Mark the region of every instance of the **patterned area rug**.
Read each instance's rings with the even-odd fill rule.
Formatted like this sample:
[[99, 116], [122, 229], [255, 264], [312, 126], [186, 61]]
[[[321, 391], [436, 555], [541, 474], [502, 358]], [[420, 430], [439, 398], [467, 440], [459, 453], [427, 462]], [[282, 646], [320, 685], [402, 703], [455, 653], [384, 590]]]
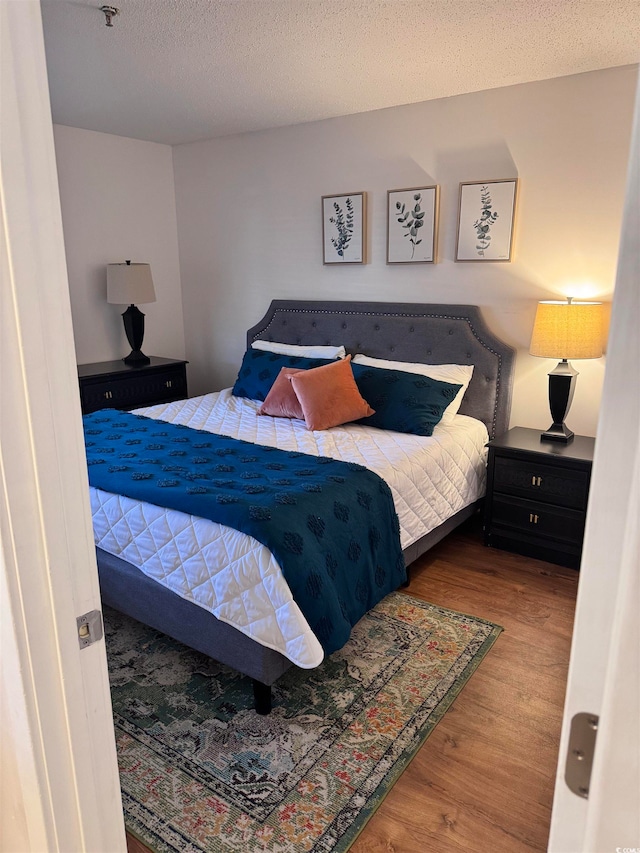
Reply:
[[405, 594], [393, 593], [358, 623], [348, 644], [313, 671], [292, 668], [274, 686], [274, 710], [265, 718], [254, 713], [251, 681], [157, 632], [105, 608], [105, 625], [125, 820], [128, 830], [157, 853], [258, 853], [344, 853], [495, 642], [502, 629], [486, 621], [435, 607]]

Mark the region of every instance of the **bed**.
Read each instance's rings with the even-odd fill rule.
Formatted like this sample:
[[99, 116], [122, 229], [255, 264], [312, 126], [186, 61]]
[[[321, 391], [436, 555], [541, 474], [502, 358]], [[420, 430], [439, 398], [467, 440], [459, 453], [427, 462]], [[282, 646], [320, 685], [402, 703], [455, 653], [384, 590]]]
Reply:
[[[164, 578], [178, 539], [182, 542], [197, 573], [212, 555], [238, 547], [233, 531], [224, 531], [232, 540], [223, 540], [216, 530], [215, 549], [196, 520], [170, 516], [161, 509], [127, 504], [120, 497], [91, 490], [102, 602], [253, 678], [256, 711], [267, 714], [271, 706], [271, 686], [293, 663], [310, 667], [318, 663], [314, 640], [300, 627], [281, 629], [285, 644], [261, 635], [255, 625], [235, 627], [223, 607], [215, 616], [193, 593], [218, 583], [217, 596], [226, 575], [179, 590], [174, 576], [184, 574], [183, 557], [178, 570]], [[260, 340], [309, 345], [344, 345], [348, 353], [401, 362], [474, 365], [473, 375], [453, 427], [439, 430], [438, 442], [413, 442], [419, 452], [439, 454], [440, 461], [450, 458], [449, 444], [465, 442], [465, 455], [479, 454], [485, 442], [508, 429], [515, 352], [491, 333], [476, 306], [274, 300], [264, 318], [247, 332], [247, 347]], [[231, 435], [273, 446], [297, 447], [304, 452], [339, 457], [339, 452], [358, 455], [357, 461], [375, 470], [387, 481], [403, 476], [412, 492], [422, 461], [402, 474], [407, 445], [378, 429], [368, 460], [361, 447], [372, 440], [359, 426], [327, 431], [316, 450], [306, 444], [314, 434], [275, 418], [255, 418], [256, 405], [231, 396], [228, 389], [215, 395], [139, 410], [139, 414]], [[483, 488], [476, 459], [473, 488], [448, 502], [434, 516], [429, 499], [397, 497], [401, 492], [398, 482], [391, 485], [402, 526], [404, 560], [407, 566], [474, 513]], [[148, 534], [143, 525], [148, 524], [156, 541], [158, 529], [170, 531], [158, 554], [148, 559], [140, 539]], [[263, 587], [272, 595], [274, 572], [271, 555], [260, 552], [255, 556]], [[140, 537], [131, 535], [127, 547], [116, 541], [114, 531], [125, 519], [127, 527], [142, 530]], [[291, 606], [277, 590], [270, 604], [289, 619]], [[237, 608], [230, 595], [225, 607]]]

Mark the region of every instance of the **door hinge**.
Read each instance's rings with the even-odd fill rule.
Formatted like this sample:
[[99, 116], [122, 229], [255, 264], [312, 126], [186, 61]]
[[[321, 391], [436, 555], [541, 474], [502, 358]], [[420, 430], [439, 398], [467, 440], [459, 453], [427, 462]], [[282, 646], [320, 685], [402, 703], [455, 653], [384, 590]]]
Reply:
[[599, 718], [596, 714], [582, 712], [577, 714], [572, 718], [569, 738], [568, 751], [565, 769], [565, 781], [570, 790], [575, 794], [588, 799], [591, 774], [593, 763]]
[[103, 631], [102, 616], [100, 610], [93, 610], [76, 618], [79, 644], [81, 650], [99, 640], [103, 637]]

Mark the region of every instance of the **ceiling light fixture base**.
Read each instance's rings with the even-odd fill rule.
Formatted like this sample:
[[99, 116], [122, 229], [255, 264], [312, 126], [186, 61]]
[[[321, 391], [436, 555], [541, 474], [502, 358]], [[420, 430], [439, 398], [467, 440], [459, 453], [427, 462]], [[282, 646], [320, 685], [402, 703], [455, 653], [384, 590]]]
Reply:
[[104, 5], [100, 7], [100, 11], [104, 13], [107, 27], [113, 27], [112, 18], [119, 14], [119, 10], [117, 7], [109, 5]]

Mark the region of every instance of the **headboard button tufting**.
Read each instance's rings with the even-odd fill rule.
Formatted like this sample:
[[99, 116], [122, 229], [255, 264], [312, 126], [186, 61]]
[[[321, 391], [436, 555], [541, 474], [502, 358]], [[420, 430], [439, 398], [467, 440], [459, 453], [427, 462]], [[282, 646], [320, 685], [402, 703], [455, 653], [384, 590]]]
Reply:
[[347, 324], [343, 322], [342, 324], [342, 328], [345, 329], [347, 328]]

